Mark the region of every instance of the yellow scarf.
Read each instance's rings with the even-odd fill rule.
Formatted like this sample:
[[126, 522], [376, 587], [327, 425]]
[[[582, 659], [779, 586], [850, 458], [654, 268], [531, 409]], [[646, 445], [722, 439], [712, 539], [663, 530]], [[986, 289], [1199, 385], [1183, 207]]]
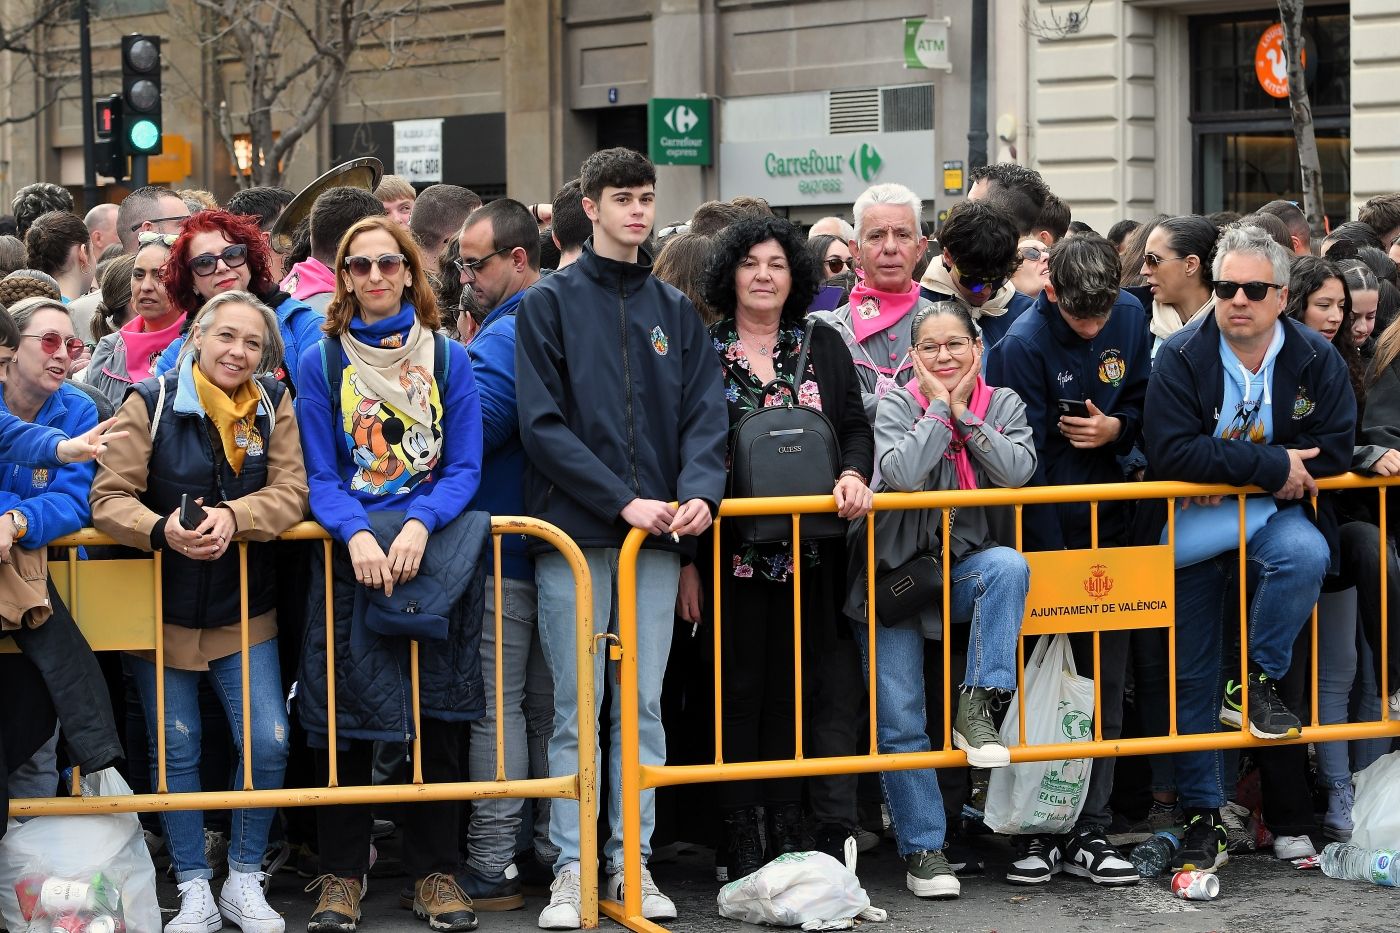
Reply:
[[226, 458], [235, 474], [240, 473], [246, 455], [250, 452], [257, 456], [263, 452], [264, 441], [256, 425], [256, 416], [261, 394], [252, 379], [243, 383], [230, 395], [207, 379], [197, 364], [192, 367], [195, 386], [200, 402], [207, 416], [219, 432]]

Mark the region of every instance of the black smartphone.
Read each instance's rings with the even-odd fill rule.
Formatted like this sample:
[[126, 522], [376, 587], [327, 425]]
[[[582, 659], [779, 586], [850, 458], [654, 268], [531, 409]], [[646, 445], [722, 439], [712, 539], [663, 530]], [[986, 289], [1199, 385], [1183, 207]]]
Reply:
[[1057, 400], [1057, 406], [1060, 416], [1064, 416], [1080, 418], [1090, 418], [1091, 414], [1086, 403], [1082, 400], [1062, 398]]
[[195, 531], [207, 517], [207, 511], [188, 494], [182, 494], [179, 515], [179, 521], [184, 530]]

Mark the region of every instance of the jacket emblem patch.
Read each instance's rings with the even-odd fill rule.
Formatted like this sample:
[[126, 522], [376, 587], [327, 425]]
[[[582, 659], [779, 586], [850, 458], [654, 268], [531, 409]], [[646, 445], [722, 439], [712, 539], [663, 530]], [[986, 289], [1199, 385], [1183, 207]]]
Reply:
[[667, 336], [659, 325], [653, 327], [650, 333], [651, 342], [654, 349], [658, 355], [663, 356], [667, 355], [669, 347], [669, 341]]
[[245, 450], [248, 457], [260, 457], [264, 452], [264, 444], [262, 436], [256, 425], [250, 422], [240, 421], [235, 423], [233, 429], [235, 445]]
[[1306, 387], [1300, 385], [1293, 406], [1292, 416], [1294, 420], [1300, 420], [1311, 414], [1315, 409], [1315, 402], [1308, 397]]
[[1117, 387], [1121, 384], [1126, 375], [1127, 369], [1126, 364], [1119, 350], [1115, 348], [1106, 350], [1100, 355], [1100, 364], [1098, 368], [1098, 377], [1101, 382]]
[[36, 468], [32, 470], [31, 482], [33, 489], [45, 489], [49, 484], [49, 470], [46, 468]]

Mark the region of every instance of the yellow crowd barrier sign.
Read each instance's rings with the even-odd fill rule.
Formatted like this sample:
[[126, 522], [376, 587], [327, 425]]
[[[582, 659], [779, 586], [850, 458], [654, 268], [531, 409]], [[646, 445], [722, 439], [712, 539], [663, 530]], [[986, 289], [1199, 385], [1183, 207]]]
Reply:
[[1172, 626], [1174, 619], [1174, 580], [1172, 550], [1168, 545], [1090, 549], [1024, 554], [1032, 572], [1022, 631], [1023, 635], [1063, 632], [1104, 631]]

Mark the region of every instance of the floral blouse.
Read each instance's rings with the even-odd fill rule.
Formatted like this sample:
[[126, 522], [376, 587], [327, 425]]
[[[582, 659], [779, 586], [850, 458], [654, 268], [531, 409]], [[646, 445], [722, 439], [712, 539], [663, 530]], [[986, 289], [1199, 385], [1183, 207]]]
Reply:
[[[711, 325], [710, 332], [714, 347], [723, 364], [725, 392], [731, 428], [746, 414], [757, 409], [756, 399], [763, 391], [763, 383], [751, 371], [748, 357], [733, 318], [728, 318]], [[762, 545], [741, 545], [731, 554], [730, 563], [734, 577], [751, 578], [757, 575], [774, 582], [787, 582], [792, 570], [792, 555], [790, 542]], [[780, 328], [772, 356], [777, 381], [791, 384], [801, 348], [803, 328], [796, 324], [785, 324]], [[822, 410], [822, 401], [810, 352], [797, 391], [797, 403], [803, 406]], [[816, 566], [818, 555], [816, 542], [806, 542], [803, 547], [805, 566]], [[787, 392], [764, 393], [762, 406], [769, 407], [787, 403]]]

